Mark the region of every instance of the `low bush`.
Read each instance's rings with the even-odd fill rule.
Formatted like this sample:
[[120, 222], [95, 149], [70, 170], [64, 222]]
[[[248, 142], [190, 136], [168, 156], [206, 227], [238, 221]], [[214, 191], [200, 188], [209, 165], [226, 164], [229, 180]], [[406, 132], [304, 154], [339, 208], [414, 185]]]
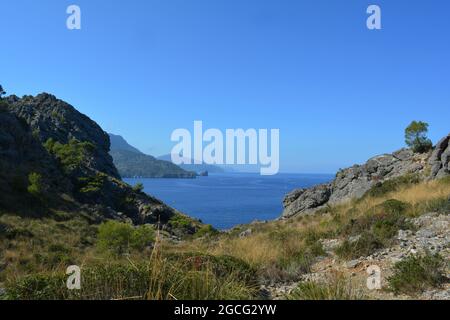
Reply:
[[43, 192], [43, 188], [42, 177], [39, 173], [33, 172], [29, 174], [28, 178], [29, 184], [27, 188], [28, 192], [35, 197], [40, 198]]
[[67, 144], [63, 144], [51, 138], [44, 143], [44, 146], [50, 154], [54, 155], [59, 161], [61, 165], [66, 172], [70, 172], [74, 170], [80, 166], [85, 162], [87, 157], [95, 150], [95, 145], [90, 142], [81, 142], [75, 139], [71, 139]]
[[176, 229], [183, 230], [187, 233], [192, 234], [194, 234], [195, 230], [195, 227], [193, 223], [193, 220], [187, 216], [180, 214], [175, 214], [169, 219], [168, 223], [171, 228]]
[[290, 300], [359, 300], [364, 299], [364, 295], [352, 285], [351, 281], [339, 276], [337, 276], [322, 282], [312, 282], [314, 281], [301, 282], [298, 286], [287, 298]]
[[447, 281], [445, 274], [446, 263], [442, 257], [438, 254], [434, 255], [427, 252], [425, 255], [419, 256], [411, 256], [395, 264], [393, 270], [394, 272], [392, 276], [388, 278], [389, 288], [396, 294], [402, 293], [407, 294], [417, 294], [429, 288], [437, 288]]
[[102, 190], [107, 179], [107, 175], [103, 173], [96, 173], [96, 175], [88, 177], [81, 177], [78, 179], [79, 183], [79, 192], [83, 194], [94, 194], [99, 192]]
[[419, 174], [408, 174], [406, 175], [395, 178], [382, 182], [376, 184], [368, 191], [366, 193], [359, 201], [368, 197], [378, 197], [383, 196], [391, 192], [398, 191], [401, 187], [405, 187], [417, 184], [421, 181]]
[[445, 197], [447, 198], [442, 198], [434, 199], [427, 201], [422, 204], [421, 203], [420, 213], [436, 212], [439, 213], [450, 213], [450, 198]]
[[208, 224], [209, 225], [203, 225], [198, 229], [194, 235], [195, 238], [207, 237], [214, 236], [219, 234], [219, 231], [214, 228], [213, 226]]
[[134, 191], [138, 193], [142, 193], [144, 189], [144, 185], [141, 183], [137, 183], [137, 184], [133, 186], [133, 191]]
[[128, 253], [132, 250], [143, 250], [153, 242], [155, 238], [155, 232], [153, 227], [145, 225], [135, 227], [130, 224], [114, 221], [109, 221], [99, 226], [98, 231], [98, 240], [97, 245], [100, 251], [107, 252], [117, 255]]
[[336, 255], [340, 258], [345, 259], [353, 259], [358, 258], [362, 256], [368, 256], [375, 251], [384, 247], [384, 243], [377, 237], [373, 233], [369, 232], [364, 232], [359, 238], [353, 241], [346, 240], [338, 247], [335, 250]]
[[376, 250], [388, 246], [392, 244], [399, 230], [414, 229], [414, 227], [407, 218], [406, 213], [410, 210], [410, 205], [394, 199], [390, 199], [374, 207], [362, 216], [356, 219], [352, 219], [341, 228], [340, 235], [360, 237], [353, 241], [345, 240], [341, 246], [336, 249], [336, 253], [339, 257], [347, 259], [352, 258], [357, 258], [361, 256], [367, 256], [371, 254]]

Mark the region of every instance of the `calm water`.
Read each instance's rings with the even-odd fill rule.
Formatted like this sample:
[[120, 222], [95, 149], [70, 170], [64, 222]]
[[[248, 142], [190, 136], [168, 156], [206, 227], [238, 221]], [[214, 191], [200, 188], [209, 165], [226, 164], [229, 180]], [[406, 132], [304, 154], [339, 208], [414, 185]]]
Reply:
[[139, 182], [143, 183], [145, 192], [155, 196], [169, 205], [189, 215], [200, 219], [205, 223], [211, 224], [218, 229], [228, 229], [238, 224], [249, 223], [255, 220], [270, 220], [279, 217], [282, 211], [282, 200], [287, 193], [299, 187], [307, 187], [329, 181], [334, 177], [330, 175], [296, 174], [279, 174], [275, 176], [262, 176], [250, 173], [227, 173], [225, 174], [212, 174], [208, 177], [199, 177], [195, 179], [124, 179], [128, 183], [133, 185]]

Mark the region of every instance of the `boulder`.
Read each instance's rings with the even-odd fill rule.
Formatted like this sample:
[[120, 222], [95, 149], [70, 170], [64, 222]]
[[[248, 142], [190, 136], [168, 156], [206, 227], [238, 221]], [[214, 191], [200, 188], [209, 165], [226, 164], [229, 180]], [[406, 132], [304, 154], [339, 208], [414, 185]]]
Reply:
[[309, 210], [317, 208], [327, 203], [330, 198], [332, 189], [331, 184], [323, 184], [307, 189], [298, 189], [287, 195], [283, 201], [284, 209], [283, 217], [289, 217], [301, 212], [305, 213]]
[[431, 168], [430, 178], [433, 179], [437, 178], [441, 178], [450, 174], [450, 134], [449, 134], [438, 142], [429, 160], [429, 164]]

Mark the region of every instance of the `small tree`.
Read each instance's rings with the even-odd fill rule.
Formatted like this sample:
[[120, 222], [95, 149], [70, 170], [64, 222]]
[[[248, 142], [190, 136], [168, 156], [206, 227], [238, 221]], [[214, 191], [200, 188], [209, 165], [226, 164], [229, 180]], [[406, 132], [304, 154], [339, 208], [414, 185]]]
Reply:
[[0, 99], [2, 96], [3, 95], [7, 94], [6, 93], [3, 88], [1, 84], [0, 86]]
[[429, 124], [421, 121], [413, 121], [405, 130], [405, 142], [414, 152], [423, 153], [428, 151], [432, 148], [432, 144], [431, 140], [427, 138]]

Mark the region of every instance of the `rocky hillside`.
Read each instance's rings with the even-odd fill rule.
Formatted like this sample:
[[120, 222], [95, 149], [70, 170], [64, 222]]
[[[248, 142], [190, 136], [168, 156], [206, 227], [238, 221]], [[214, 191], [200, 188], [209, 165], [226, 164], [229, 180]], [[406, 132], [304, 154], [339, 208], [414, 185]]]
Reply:
[[144, 154], [136, 148], [127, 143], [123, 137], [117, 135], [109, 134], [111, 142], [111, 148], [110, 153], [113, 159], [114, 164], [117, 168], [121, 177], [127, 178], [132, 177], [155, 178], [195, 178], [197, 173], [193, 172], [187, 171], [176, 165], [170, 162], [156, 159], [152, 156]]
[[450, 160], [450, 148], [449, 144], [450, 134], [439, 142], [431, 153], [423, 154], [414, 153], [409, 149], [402, 149], [391, 154], [380, 155], [370, 159], [364, 165], [356, 165], [338, 172], [335, 179], [329, 183], [316, 186], [312, 188], [295, 190], [286, 196], [283, 202], [284, 210], [282, 217], [291, 217], [300, 214], [311, 213], [327, 205], [332, 205], [359, 198], [374, 187], [394, 178], [408, 176], [412, 179], [431, 179], [443, 177], [450, 174], [449, 162]]
[[110, 149], [110, 140], [108, 135], [93, 121], [70, 105], [47, 93], [22, 97], [10, 96], [0, 100], [0, 181], [0, 211], [27, 216], [51, 215], [56, 212], [82, 213], [94, 221], [101, 221], [106, 218], [130, 220], [136, 224], [160, 222], [164, 224], [179, 213], [158, 200], [145, 194], [138, 189], [134, 189], [120, 180], [120, 176], [109, 153]]

